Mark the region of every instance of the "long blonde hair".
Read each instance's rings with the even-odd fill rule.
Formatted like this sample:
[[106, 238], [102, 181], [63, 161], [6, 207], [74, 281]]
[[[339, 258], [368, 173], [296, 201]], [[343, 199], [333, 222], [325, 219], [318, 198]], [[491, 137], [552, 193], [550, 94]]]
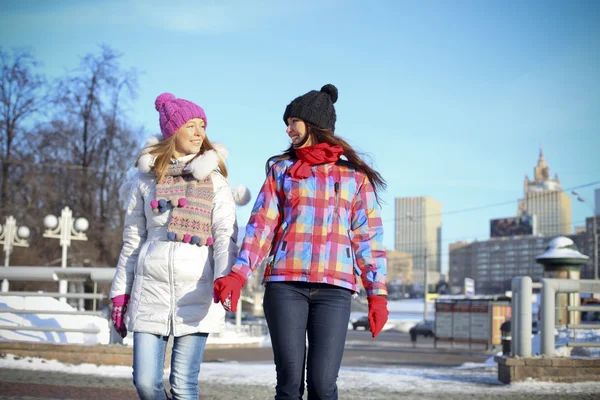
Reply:
[[[171, 137], [151, 146], [148, 153], [156, 157], [154, 163], [154, 167], [157, 177], [157, 182], [161, 182], [164, 178], [168, 169], [169, 164], [175, 151], [175, 135], [172, 135]], [[205, 153], [206, 151], [211, 150], [217, 151], [206, 135], [200, 149], [193, 159]], [[226, 179], [228, 175], [226, 166], [221, 157], [218, 157], [218, 166], [221, 173]], [[138, 166], [139, 156], [135, 164], [136, 168]]]

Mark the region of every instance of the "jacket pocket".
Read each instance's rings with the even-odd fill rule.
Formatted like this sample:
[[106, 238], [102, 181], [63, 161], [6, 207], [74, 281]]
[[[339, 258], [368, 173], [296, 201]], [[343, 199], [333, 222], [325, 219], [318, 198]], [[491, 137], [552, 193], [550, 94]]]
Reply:
[[151, 242], [146, 240], [142, 245], [142, 246], [138, 255], [135, 267], [135, 275], [142, 275], [145, 258], [149, 247], [150, 243]]
[[346, 250], [346, 255], [350, 260], [351, 264], [352, 264], [355, 276], [355, 280], [357, 283], [358, 279], [357, 277], [361, 276], [362, 272], [357, 263], [355, 259], [355, 255], [351, 245], [352, 241], [351, 240], [351, 233], [348, 229], [348, 232], [347, 232], [350, 245], [346, 247], [345, 252]]
[[284, 221], [280, 228], [280, 233], [278, 242], [276, 245], [276, 251], [274, 252], [272, 265], [275, 265], [277, 262], [285, 257], [287, 253], [288, 244], [286, 238], [287, 231], [288, 227], [288, 223]]

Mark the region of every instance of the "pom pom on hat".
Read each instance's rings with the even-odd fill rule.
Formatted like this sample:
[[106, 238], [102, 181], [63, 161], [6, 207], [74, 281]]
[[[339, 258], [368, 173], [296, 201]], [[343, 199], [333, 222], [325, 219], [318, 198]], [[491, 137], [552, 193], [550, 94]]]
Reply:
[[338, 90], [334, 85], [330, 84], [327, 84], [322, 87], [320, 91], [324, 93], [328, 94], [333, 104], [335, 104], [338, 98]]
[[294, 99], [286, 108], [283, 117], [284, 122], [287, 125], [288, 118], [296, 117], [324, 129], [335, 130], [336, 114], [334, 104], [338, 98], [338, 90], [333, 84], [327, 84], [322, 87], [320, 91], [313, 90]]
[[167, 139], [170, 137], [189, 120], [195, 118], [203, 119], [206, 127], [207, 125], [207, 120], [205, 112], [201, 107], [190, 101], [183, 99], [176, 98], [172, 93], [163, 93], [155, 99], [155, 107], [159, 114], [159, 121], [163, 138]]
[[155, 101], [155, 109], [160, 112], [161, 108], [162, 107], [168, 102], [176, 99], [176, 98], [173, 94], [167, 93], [163, 93], [157, 97]]

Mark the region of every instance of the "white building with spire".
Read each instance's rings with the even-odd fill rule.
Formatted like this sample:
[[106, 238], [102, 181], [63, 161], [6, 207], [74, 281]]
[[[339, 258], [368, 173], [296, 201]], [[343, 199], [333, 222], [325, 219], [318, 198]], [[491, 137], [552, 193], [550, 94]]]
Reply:
[[558, 176], [555, 174], [554, 178], [550, 178], [550, 169], [545, 160], [541, 147], [537, 165], [534, 169], [534, 175], [532, 181], [525, 175], [524, 186], [524, 198], [519, 201], [518, 212], [519, 216], [529, 215], [534, 216], [537, 234], [543, 236], [550, 236], [567, 235], [572, 233], [571, 197], [562, 190]]

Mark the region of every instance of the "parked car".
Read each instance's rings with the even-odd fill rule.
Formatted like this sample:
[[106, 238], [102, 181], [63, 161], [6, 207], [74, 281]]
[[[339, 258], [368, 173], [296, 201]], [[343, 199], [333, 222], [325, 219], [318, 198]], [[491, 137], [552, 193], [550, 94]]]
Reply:
[[[259, 319], [250, 313], [246, 312], [242, 312], [242, 314], [241, 319], [242, 323], [253, 322], [257, 321]], [[236, 319], [236, 313], [227, 311], [226, 314], [226, 321], [228, 322], [235, 323]]]
[[409, 329], [409, 333], [411, 336], [416, 338], [417, 335], [422, 335], [425, 337], [434, 337], [434, 321], [430, 320], [422, 321], [416, 325]]
[[[511, 319], [507, 319], [501, 326], [501, 330], [505, 332], [508, 332], [510, 337], [510, 333], [512, 330], [512, 321]], [[539, 320], [532, 319], [532, 334], [534, 335], [540, 332], [540, 324]]]
[[362, 328], [366, 330], [369, 330], [370, 326], [369, 323], [368, 316], [364, 316], [352, 322], [353, 329], [356, 330], [360, 328]]

